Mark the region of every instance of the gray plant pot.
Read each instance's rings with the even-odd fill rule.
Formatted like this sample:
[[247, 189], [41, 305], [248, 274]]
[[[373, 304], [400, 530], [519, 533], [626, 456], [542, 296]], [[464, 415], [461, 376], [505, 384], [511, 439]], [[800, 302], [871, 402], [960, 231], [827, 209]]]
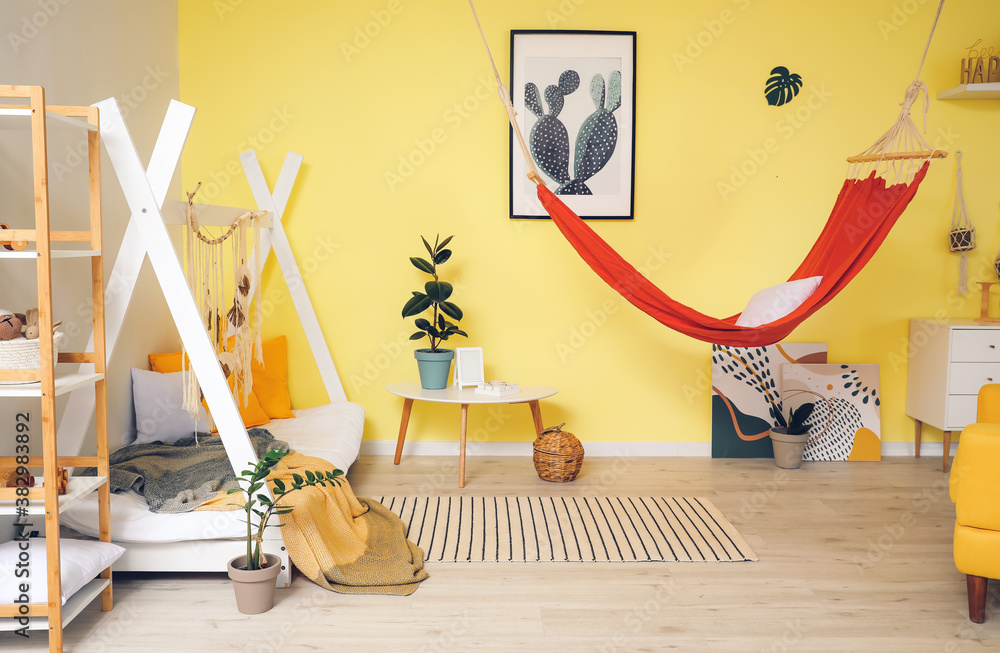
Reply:
[[262, 569], [250, 571], [245, 570], [247, 559], [246, 555], [238, 556], [229, 561], [227, 568], [229, 576], [232, 580], [238, 609], [242, 614], [260, 614], [273, 608], [276, 583], [276, 578], [280, 572], [280, 559], [275, 555], [264, 553], [269, 565]]
[[786, 469], [796, 469], [801, 467], [804, 450], [810, 437], [809, 433], [798, 435], [792, 435], [785, 433], [787, 427], [777, 427], [770, 430], [770, 435], [774, 452], [774, 459], [776, 466]]
[[432, 352], [428, 349], [416, 349], [414, 355], [417, 361], [419, 375], [422, 388], [431, 390], [447, 388], [450, 380], [451, 361], [454, 357], [454, 350], [439, 348], [436, 352]]

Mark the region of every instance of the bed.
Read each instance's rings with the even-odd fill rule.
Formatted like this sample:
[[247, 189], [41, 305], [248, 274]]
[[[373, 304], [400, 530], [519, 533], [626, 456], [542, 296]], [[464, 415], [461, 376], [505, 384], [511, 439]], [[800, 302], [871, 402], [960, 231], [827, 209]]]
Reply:
[[[130, 492], [111, 496], [111, 540], [127, 550], [114, 566], [115, 571], [224, 571], [229, 560], [245, 551], [246, 528], [241, 511], [211, 512], [193, 512], [174, 514], [154, 513], [149, 510], [145, 499], [137, 493]], [[295, 419], [274, 419], [264, 427], [277, 439], [287, 441], [293, 450], [327, 460], [346, 473], [357, 458], [361, 443], [365, 413], [361, 406], [347, 401], [339, 401], [320, 406], [294, 411]], [[98, 500], [95, 493], [70, 507], [60, 516], [62, 526], [85, 536], [97, 537]], [[264, 549], [281, 557], [283, 570], [278, 582], [279, 587], [288, 586], [291, 566], [283, 546], [279, 529], [273, 528]]]

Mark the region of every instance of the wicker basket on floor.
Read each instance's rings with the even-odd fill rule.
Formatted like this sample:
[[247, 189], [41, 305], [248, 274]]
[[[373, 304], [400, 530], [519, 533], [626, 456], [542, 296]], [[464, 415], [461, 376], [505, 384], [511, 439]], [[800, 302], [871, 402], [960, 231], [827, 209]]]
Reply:
[[566, 482], [575, 480], [581, 468], [584, 456], [584, 450], [580, 441], [571, 433], [560, 430], [564, 424], [558, 426], [547, 428], [540, 433], [534, 444], [533, 462], [537, 473], [544, 480], [554, 482]]
[[[22, 336], [9, 340], [0, 340], [0, 370], [29, 369], [40, 369], [40, 342], [38, 338], [29, 340]], [[63, 338], [62, 332], [56, 332], [53, 339], [54, 351], [54, 357], [57, 358], [60, 344]], [[0, 381], [0, 385], [9, 385], [20, 384], [29, 382], [14, 380]]]

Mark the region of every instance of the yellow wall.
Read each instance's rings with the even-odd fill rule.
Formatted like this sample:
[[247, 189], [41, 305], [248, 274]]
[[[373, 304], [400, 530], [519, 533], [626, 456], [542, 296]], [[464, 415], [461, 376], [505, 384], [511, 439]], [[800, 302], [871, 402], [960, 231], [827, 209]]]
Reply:
[[[710, 439], [710, 346], [671, 332], [625, 302], [590, 272], [549, 222], [518, 222], [507, 219], [508, 160], [505, 116], [493, 93], [487, 62], [466, 2], [354, 1], [180, 0], [181, 100], [200, 108], [183, 160], [184, 188], [205, 180], [204, 201], [251, 204], [242, 176], [227, 183], [241, 150], [254, 143], [272, 184], [288, 149], [304, 154], [305, 164], [286, 216], [286, 226], [350, 399], [367, 409], [366, 439], [394, 439], [401, 401], [384, 392], [388, 382], [416, 379], [410, 321], [399, 318], [402, 303], [424, 280], [406, 259], [422, 252], [419, 235], [455, 234], [453, 260], [443, 269], [456, 284], [470, 338], [449, 343], [485, 347], [488, 378], [557, 386], [561, 393], [542, 407], [546, 423], [563, 422], [584, 441], [706, 441]], [[844, 157], [865, 149], [894, 121], [903, 92], [915, 73], [937, 4], [931, 0], [852, 0], [841, 2], [718, 0], [712, 2], [589, 0], [480, 2], [478, 9], [503, 75], [507, 75], [510, 29], [602, 29], [638, 31], [635, 222], [595, 224], [598, 231], [672, 296], [716, 316], [736, 313], [755, 290], [786, 279], [819, 233], [846, 172]], [[845, 291], [793, 334], [794, 341], [827, 341], [831, 361], [882, 364], [883, 440], [909, 440], [913, 427], [904, 415], [907, 320], [912, 316], [974, 317], [979, 301], [955, 296], [958, 260], [945, 249], [954, 191], [954, 158], [936, 163], [917, 197], [874, 260]], [[928, 138], [935, 146], [965, 151], [967, 200], [982, 246], [972, 256], [972, 279], [983, 279], [1000, 243], [995, 176], [1000, 143], [1000, 102], [942, 102], [932, 98]], [[978, 39], [1000, 50], [1000, 4], [986, 0], [967, 0], [946, 6], [923, 75], [933, 92], [956, 85], [964, 49]], [[265, 274], [265, 293], [274, 308], [265, 330], [290, 334], [293, 402], [302, 407], [326, 401], [273, 260]], [[778, 64], [804, 76], [802, 95], [786, 107], [769, 107], [763, 99], [764, 80]], [[453, 438], [455, 411], [422, 406], [411, 424], [412, 438]], [[717, 186], [770, 137], [780, 146], [737, 192], [722, 197]], [[385, 176], [437, 129], [447, 136], [410, 176], [391, 188]], [[506, 411], [494, 440], [523, 440], [530, 423], [526, 411]], [[682, 66], [675, 57], [699, 38], [708, 46]], [[473, 411], [471, 428], [486, 428], [486, 411]]]

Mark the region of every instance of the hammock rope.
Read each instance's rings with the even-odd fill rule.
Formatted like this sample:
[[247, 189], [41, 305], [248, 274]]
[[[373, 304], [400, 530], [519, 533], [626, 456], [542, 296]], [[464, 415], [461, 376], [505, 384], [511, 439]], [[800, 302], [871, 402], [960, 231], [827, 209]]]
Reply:
[[643, 276], [551, 191], [540, 177], [525, 143], [508, 90], [500, 78], [472, 0], [468, 0], [497, 81], [499, 94], [541, 203], [563, 235], [591, 268], [628, 301], [668, 327], [691, 337], [711, 343], [742, 347], [772, 344], [784, 338], [805, 319], [834, 298], [867, 264], [913, 197], [929, 168], [930, 159], [946, 157], [948, 153], [930, 147], [909, 114], [923, 92], [924, 127], [929, 103], [925, 85], [919, 78], [944, 2], [940, 2], [915, 79], [908, 87], [895, 122], [873, 145], [857, 156], [848, 158], [848, 174], [821, 234], [789, 281], [821, 276], [820, 285], [811, 295], [782, 317], [758, 326], [737, 326], [738, 314], [722, 319], [703, 314], [673, 299]]

